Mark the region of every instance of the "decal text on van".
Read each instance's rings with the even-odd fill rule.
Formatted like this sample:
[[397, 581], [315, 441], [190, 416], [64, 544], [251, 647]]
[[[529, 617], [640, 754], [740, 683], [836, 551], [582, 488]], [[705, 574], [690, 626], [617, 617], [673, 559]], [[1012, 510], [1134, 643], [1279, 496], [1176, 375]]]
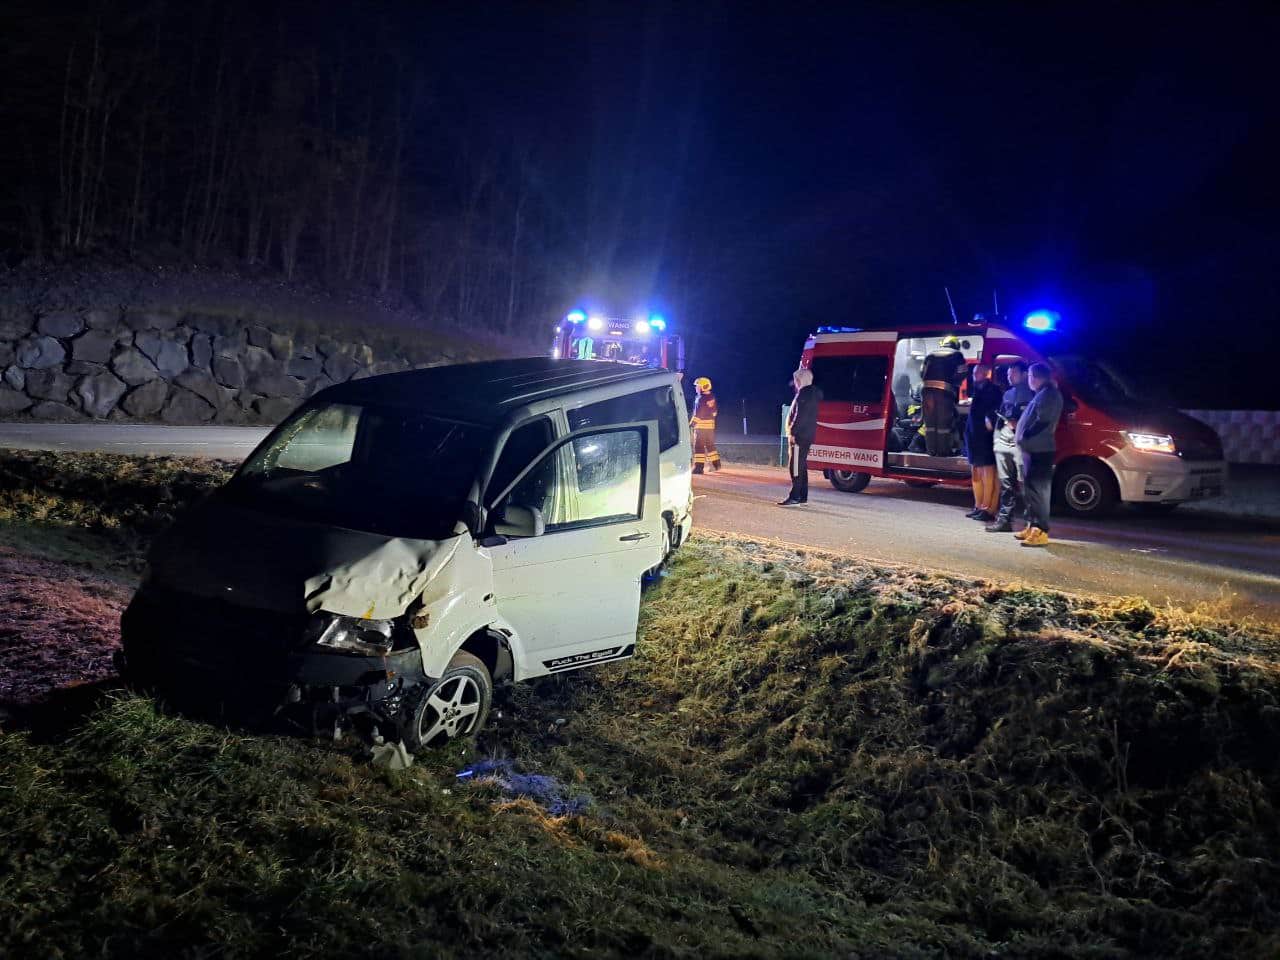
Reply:
[[864, 466], [869, 467], [883, 467], [883, 451], [870, 449], [820, 445], [812, 445], [809, 452], [809, 460], [814, 461], [822, 461], [840, 464], [844, 467]]

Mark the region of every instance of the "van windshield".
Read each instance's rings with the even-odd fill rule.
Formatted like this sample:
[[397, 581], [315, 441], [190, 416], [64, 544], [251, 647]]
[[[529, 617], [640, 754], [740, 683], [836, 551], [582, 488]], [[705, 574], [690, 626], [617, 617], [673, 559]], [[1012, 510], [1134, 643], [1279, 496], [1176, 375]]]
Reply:
[[373, 406], [328, 403], [305, 407], [282, 425], [249, 458], [228, 487], [228, 495], [242, 505], [296, 519], [398, 537], [440, 539], [451, 536], [493, 433], [487, 428], [446, 420], [407, 410]]
[[1106, 364], [1076, 355], [1062, 355], [1049, 358], [1060, 369], [1071, 386], [1086, 403], [1101, 408], [1144, 406], [1152, 404], [1149, 397], [1143, 397], [1118, 373]]

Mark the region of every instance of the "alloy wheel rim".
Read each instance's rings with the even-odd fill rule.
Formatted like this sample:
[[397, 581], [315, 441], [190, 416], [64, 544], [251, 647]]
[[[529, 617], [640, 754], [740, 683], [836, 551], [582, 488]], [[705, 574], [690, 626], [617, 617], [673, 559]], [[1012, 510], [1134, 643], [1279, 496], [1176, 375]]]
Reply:
[[443, 680], [429, 695], [419, 723], [419, 738], [423, 744], [430, 745], [443, 736], [446, 741], [468, 734], [474, 728], [480, 707], [481, 697], [479, 685], [468, 676], [458, 675]]
[[1100, 499], [1101, 491], [1097, 483], [1093, 478], [1086, 475], [1077, 475], [1072, 477], [1066, 487], [1068, 499], [1073, 507], [1078, 510], [1088, 510], [1094, 507]]

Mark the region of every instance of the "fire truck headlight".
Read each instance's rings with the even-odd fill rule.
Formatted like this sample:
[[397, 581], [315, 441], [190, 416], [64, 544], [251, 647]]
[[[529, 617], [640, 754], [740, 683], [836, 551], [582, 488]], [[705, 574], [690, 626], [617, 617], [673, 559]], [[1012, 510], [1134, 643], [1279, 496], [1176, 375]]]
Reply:
[[588, 319], [587, 324], [589, 330], [594, 331], [600, 331], [604, 329], [605, 324], [603, 318], [597, 316], [593, 316]]
[[650, 323], [647, 321], [642, 319], [635, 322], [634, 327], [635, 332], [641, 335], [647, 335], [650, 331]]
[[1176, 454], [1177, 450], [1175, 442], [1172, 436], [1126, 431], [1125, 435], [1133, 447], [1139, 451], [1172, 454]]

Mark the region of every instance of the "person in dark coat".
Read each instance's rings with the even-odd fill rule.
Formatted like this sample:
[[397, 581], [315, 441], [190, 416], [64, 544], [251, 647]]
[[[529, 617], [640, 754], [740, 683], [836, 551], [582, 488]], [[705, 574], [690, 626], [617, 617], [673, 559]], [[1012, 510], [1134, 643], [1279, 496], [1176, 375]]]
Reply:
[[696, 397], [690, 424], [694, 432], [692, 473], [699, 474], [718, 471], [721, 466], [721, 459], [716, 446], [715, 430], [718, 412], [717, 405], [709, 378], [699, 377], [694, 382]]
[[984, 523], [993, 523], [999, 503], [999, 487], [996, 470], [996, 462], [993, 443], [996, 415], [1002, 400], [1002, 394], [991, 378], [992, 371], [990, 365], [980, 364], [973, 369], [973, 389], [970, 407], [965, 429], [965, 453], [971, 468], [971, 480], [974, 493], [974, 508], [966, 516]]
[[808, 494], [808, 475], [807, 460], [810, 448], [816, 436], [818, 405], [822, 398], [822, 391], [813, 385], [813, 375], [810, 369], [800, 368], [793, 375], [793, 383], [796, 392], [788, 415], [787, 427], [789, 455], [789, 471], [792, 481], [790, 493], [779, 505], [793, 505], [806, 503]]
[[923, 381], [923, 412], [927, 452], [932, 456], [952, 456], [955, 452], [956, 440], [956, 405], [959, 398], [959, 391], [967, 373], [967, 363], [961, 350], [961, 342], [957, 336], [949, 335], [940, 341], [939, 348], [928, 355], [925, 359], [922, 371]]

